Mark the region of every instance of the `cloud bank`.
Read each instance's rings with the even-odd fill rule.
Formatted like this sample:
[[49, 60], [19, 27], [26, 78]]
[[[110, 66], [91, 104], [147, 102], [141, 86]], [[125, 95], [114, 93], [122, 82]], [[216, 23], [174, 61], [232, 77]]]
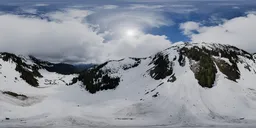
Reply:
[[[148, 12], [146, 13], [133, 11], [127, 12], [120, 10], [120, 13], [111, 12], [111, 10], [117, 9], [118, 6], [108, 5], [101, 8], [98, 8], [94, 10], [68, 9], [47, 13], [43, 15], [49, 19], [45, 19], [34, 17], [28, 17], [11, 14], [0, 14], [0, 52], [9, 52], [26, 55], [33, 55], [40, 58], [55, 62], [62, 62], [77, 63], [81, 62], [86, 63], [100, 63], [110, 59], [118, 59], [131, 56], [142, 57], [148, 56], [154, 53], [164, 49], [172, 43], [167, 40], [167, 36], [162, 36], [147, 34], [144, 29], [162, 26], [163, 25], [168, 25], [168, 23], [163, 20], [165, 18], [155, 12]], [[136, 30], [138, 31], [135, 36], [124, 35], [123, 31], [132, 30]], [[110, 11], [110, 13], [103, 14], [102, 10]]]
[[189, 37], [190, 37], [192, 43], [193, 42], [210, 42], [215, 43], [228, 44], [233, 45], [248, 51], [252, 53], [256, 53], [256, 40], [255, 35], [256, 27], [255, 22], [256, 24], [256, 15], [254, 14], [248, 14], [248, 15], [231, 19], [224, 22], [224, 23], [217, 26], [200, 26], [200, 23], [194, 22], [187, 22], [180, 25], [180, 27], [183, 31], [183, 33]]

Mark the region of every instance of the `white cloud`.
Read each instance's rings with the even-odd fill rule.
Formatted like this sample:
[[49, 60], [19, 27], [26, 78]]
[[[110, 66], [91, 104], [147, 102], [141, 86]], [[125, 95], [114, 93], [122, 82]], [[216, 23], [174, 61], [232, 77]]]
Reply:
[[182, 8], [185, 8], [194, 7], [194, 5], [186, 4], [172, 4], [168, 7]]
[[166, 26], [171, 25], [174, 23], [170, 20], [165, 18], [162, 13], [146, 10], [148, 11], [142, 10], [135, 10], [120, 9], [116, 10], [111, 10], [105, 11], [107, 10], [96, 12], [86, 18], [87, 22], [94, 25], [99, 31], [104, 37], [105, 41], [103, 42], [106, 42], [110, 40], [122, 38], [124, 33], [128, 30], [135, 30], [139, 32], [139, 33], [143, 33], [148, 30], [146, 29], [157, 28], [162, 26]]
[[100, 43], [104, 40], [94, 32], [90, 30], [86, 24], [82, 24], [78, 22], [68, 21], [60, 23], [52, 22], [48, 22], [44, 20], [36, 19], [25, 18], [13, 15], [2, 15], [0, 18], [0, 42], [1, 48], [0, 46], [0, 51], [4, 51], [28, 55], [26, 54], [30, 54], [48, 58], [51, 59], [66, 59], [66, 57], [71, 56], [83, 57], [83, 58], [88, 59], [97, 58], [97, 53], [101, 50], [90, 47], [95, 47], [102, 48]]
[[[99, 20], [94, 22], [97, 24], [102, 25], [105, 27], [112, 27], [117, 25], [130, 24], [137, 24], [141, 26], [142, 27], [158, 27], [172, 24], [172, 21], [166, 19], [165, 17], [158, 13], [145, 11], [134, 11], [120, 10], [118, 11], [102, 13], [95, 14], [93, 18]], [[108, 15], [105, 14], [107, 13]]]
[[210, 20], [206, 20], [205, 23], [210, 22], [208, 23], [218, 24], [222, 24], [228, 19], [222, 18], [221, 18], [217, 15], [219, 14], [212, 14], [209, 19]]
[[240, 7], [238, 6], [234, 6], [231, 8], [236, 9], [240, 9]]
[[92, 11], [86, 10], [73, 9], [69, 9], [67, 10], [61, 11], [49, 13], [50, 14], [46, 14], [51, 20], [60, 21], [69, 21], [76, 20], [80, 22], [82, 22], [84, 18], [93, 13]]
[[119, 7], [120, 6], [114, 5], [104, 5], [98, 8], [103, 9], [115, 9]]
[[103, 30], [105, 28], [114, 30], [116, 29], [128, 27], [135, 27], [138, 29], [143, 30], [147, 28], [150, 28], [164, 26], [172, 25], [173, 23], [172, 21], [167, 19], [160, 13], [148, 11], [141, 11], [121, 10], [115, 11], [106, 11], [97, 13], [97, 12], [90, 16], [89, 15], [88, 21], [90, 21], [90, 23], [99, 25]]
[[183, 34], [190, 36], [192, 33], [193, 35], [193, 31], [198, 30], [200, 27], [200, 23], [195, 22], [191, 21], [190, 21], [180, 24], [180, 30], [181, 28], [183, 30]]
[[131, 7], [128, 8], [133, 9], [160, 9], [166, 6], [162, 5], [152, 5], [138, 4], [132, 4]]
[[37, 9], [31, 8], [27, 8], [29, 9], [23, 9], [24, 12], [32, 14], [36, 14], [37, 13]]
[[[102, 32], [97, 31], [105, 26], [89, 23], [84, 19], [97, 13], [86, 10], [77, 10], [73, 9], [46, 14], [52, 21], [50, 22], [44, 19], [30, 18], [9, 14], [0, 15], [0, 51], [26, 55], [34, 55], [38, 57], [52, 61], [85, 62], [91, 63], [92, 62], [102, 62], [108, 59], [118, 59], [130, 56], [147, 56], [164, 49], [171, 44], [166, 38], [165, 36], [160, 36], [145, 34], [141, 30], [138, 35], [131, 37], [122, 36], [118, 38], [111, 38], [106, 42], [104, 42], [106, 33], [116, 33], [120, 32], [113, 29], [106, 29]], [[139, 13], [132, 15], [132, 14], [123, 12], [124, 16], [120, 15], [115, 15], [111, 13], [112, 17], [94, 17], [94, 20], [100, 21], [99, 23], [110, 25], [111, 27], [118, 26], [120, 31], [124, 27], [122, 23], [130, 23], [136, 27], [140, 28], [142, 26], [143, 28], [152, 27], [158, 27], [167, 24], [162, 18], [163, 17], [150, 13]], [[129, 18], [135, 18], [136, 20]]]
[[112, 56], [116, 56], [117, 59], [120, 56], [125, 56], [146, 57], [160, 51], [165, 49], [171, 46], [171, 42], [167, 40], [167, 37], [165, 36], [159, 36], [148, 34], [142, 34], [137, 37], [133, 38], [124, 38], [116, 40], [113, 40], [111, 41], [106, 45], [108, 49], [112, 49], [105, 52]]
[[248, 15], [249, 14], [255, 14], [256, 16], [256, 11], [248, 11], [244, 13]]
[[255, 35], [256, 27], [255, 22], [256, 24], [256, 15], [252, 14], [248, 14], [248, 15], [243, 17], [239, 17], [229, 20], [225, 21], [223, 24], [216, 26], [208, 26], [210, 27], [205, 26], [195, 29], [198, 33], [193, 33], [190, 35], [192, 43], [193, 42], [211, 42], [216, 43], [229, 44], [234, 45], [250, 52], [256, 52], [256, 40]]
[[193, 5], [185, 4], [159, 4], [153, 5], [149, 4], [151, 5], [143, 4], [131, 4], [131, 6], [127, 8], [133, 10], [145, 10], [143, 11], [147, 10], [151, 12], [153, 11], [158, 12], [167, 12], [184, 13], [188, 13], [192, 12], [197, 11], [197, 7], [196, 9]]
[[[218, 6], [239, 6], [239, 4], [238, 3], [230, 2], [232, 3], [227, 2], [229, 3], [218, 2], [214, 2], [216, 3], [210, 3], [207, 5]], [[220, 1], [221, 1], [222, 0], [220, 0]], [[224, 1], [225, 1], [226, 0], [224, 0]]]

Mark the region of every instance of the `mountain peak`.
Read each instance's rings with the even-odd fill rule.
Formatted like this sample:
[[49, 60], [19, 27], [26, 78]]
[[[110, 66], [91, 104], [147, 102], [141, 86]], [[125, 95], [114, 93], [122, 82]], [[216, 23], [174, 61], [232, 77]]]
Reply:
[[[9, 103], [13, 104], [22, 110], [30, 111], [26, 106], [37, 110], [42, 107], [43, 113], [51, 113], [50, 117], [41, 117], [50, 121], [63, 110], [70, 110], [72, 115], [76, 109], [79, 114], [82, 108], [89, 111], [98, 111], [99, 107], [94, 107], [99, 105], [104, 111], [99, 111], [100, 116], [106, 110], [106, 114], [110, 114], [114, 117], [113, 121], [123, 123], [124, 120], [135, 121], [142, 119], [147, 119], [161, 121], [172, 121], [172, 124], [185, 123], [193, 123], [199, 121], [223, 122], [240, 121], [250, 121], [251, 117], [255, 117], [256, 113], [254, 109], [255, 93], [256, 88], [253, 82], [256, 77], [256, 63], [251, 54], [243, 50], [230, 45], [198, 43], [192, 44], [175, 44], [169, 48], [147, 57], [143, 58], [130, 57], [119, 60], [114, 60], [108, 61], [72, 75], [65, 75], [57, 71], [52, 70], [53, 67], [62, 71], [71, 71], [68, 65], [63, 67], [60, 65], [37, 59], [33, 57], [28, 58], [8, 53], [0, 53], [0, 80], [3, 84], [0, 90], [0, 94], [2, 102], [6, 103], [3, 110], [9, 110], [10, 106]], [[31, 118], [42, 114], [41, 111], [36, 111], [31, 114]], [[14, 115], [11, 119], [18, 116], [8, 111], [3, 111], [4, 115]], [[51, 107], [56, 103], [64, 108], [58, 111], [60, 107]], [[105, 118], [109, 120], [109, 115]], [[146, 120], [146, 124], [151, 121]], [[108, 106], [116, 106], [113, 108]], [[155, 116], [159, 117], [156, 120]], [[235, 115], [239, 111], [240, 113]]]
[[0, 59], [1, 59], [6, 62], [15, 63], [16, 67], [15, 68], [16, 71], [20, 73], [20, 77], [30, 85], [36, 87], [40, 86], [39, 85], [38, 80], [37, 81], [36, 77], [42, 77], [42, 76], [39, 72], [40, 67], [36, 65], [32, 62], [21, 56], [18, 56], [14, 54], [5, 52], [4, 53], [0, 53]]
[[[144, 58], [129, 58], [116, 61], [110, 61], [98, 66], [96, 66], [86, 71], [79, 76], [75, 81], [79, 80], [83, 82], [86, 89], [92, 93], [102, 90], [109, 89], [113, 89], [117, 87], [122, 80], [122, 76], [116, 74], [121, 74], [133, 69], [139, 69], [136, 67], [143, 65], [144, 69], [146, 66], [148, 71], [144, 72], [144, 76], [148, 75], [155, 80], [169, 79], [169, 81], [173, 81], [180, 78], [175, 75], [177, 74], [176, 69], [184, 68], [188, 67], [194, 73], [194, 77], [198, 82], [199, 85], [203, 87], [211, 88], [214, 86], [218, 72], [225, 75], [227, 79], [236, 82], [241, 78], [241, 69], [240, 65], [244, 65], [242, 67], [250, 72], [256, 73], [256, 69], [254, 68], [255, 62], [253, 55], [243, 50], [233, 46], [229, 45], [209, 43], [179, 43], [172, 46], [154, 55]], [[95, 86], [96, 82], [99, 85]], [[89, 84], [88, 81], [92, 81]], [[179, 66], [178, 68], [177, 63]]]

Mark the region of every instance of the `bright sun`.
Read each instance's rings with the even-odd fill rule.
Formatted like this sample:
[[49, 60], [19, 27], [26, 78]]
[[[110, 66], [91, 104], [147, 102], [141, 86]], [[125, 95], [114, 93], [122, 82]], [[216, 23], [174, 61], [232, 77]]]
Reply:
[[129, 29], [125, 31], [126, 36], [131, 37], [133, 37], [137, 35], [137, 31], [132, 29]]

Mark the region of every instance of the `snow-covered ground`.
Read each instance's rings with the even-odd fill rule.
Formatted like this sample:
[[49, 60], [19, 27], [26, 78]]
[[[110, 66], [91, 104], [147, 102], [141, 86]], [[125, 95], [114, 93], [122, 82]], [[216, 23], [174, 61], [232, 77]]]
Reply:
[[[140, 65], [134, 68], [128, 70], [124, 70], [119, 66], [130, 63], [134, 63], [132, 59], [126, 59], [122, 61], [114, 61], [105, 66], [116, 70], [112, 76], [120, 76], [122, 79], [118, 87], [114, 90], [99, 91], [95, 94], [91, 94], [79, 85], [83, 83], [77, 83], [68, 87], [67, 85], [75, 75], [62, 75], [54, 73], [50, 73], [44, 70], [39, 71], [44, 77], [39, 79], [40, 86], [37, 88], [30, 86], [19, 77], [20, 74], [15, 70], [15, 64], [0, 60], [1, 67], [0, 68], [0, 91], [10, 91], [28, 96], [27, 100], [21, 100], [6, 94], [0, 93], [0, 128], [9, 127], [37, 127], [41, 128], [64, 127], [104, 127], [108, 128], [121, 127], [148, 127], [152, 128], [159, 127], [216, 127], [220, 128], [233, 127], [256, 127], [256, 87], [253, 81], [256, 77], [255, 73], [249, 71], [244, 68], [244, 64], [239, 64], [241, 78], [236, 82], [228, 80], [225, 75], [218, 71], [216, 80], [213, 88], [209, 89], [203, 88], [199, 85], [192, 72], [189, 65], [189, 61], [187, 58], [185, 67], [181, 67], [177, 61], [174, 62], [174, 72], [177, 79], [174, 83], [168, 82], [169, 77], [161, 80], [154, 80], [148, 74], [148, 70], [153, 67], [148, 64], [152, 61], [151, 57], [141, 61]], [[167, 50], [163, 53], [169, 55], [169, 60], [173, 60], [179, 54], [173, 50]], [[254, 62], [243, 57], [239, 58], [249, 64], [256, 70], [256, 66]]]

